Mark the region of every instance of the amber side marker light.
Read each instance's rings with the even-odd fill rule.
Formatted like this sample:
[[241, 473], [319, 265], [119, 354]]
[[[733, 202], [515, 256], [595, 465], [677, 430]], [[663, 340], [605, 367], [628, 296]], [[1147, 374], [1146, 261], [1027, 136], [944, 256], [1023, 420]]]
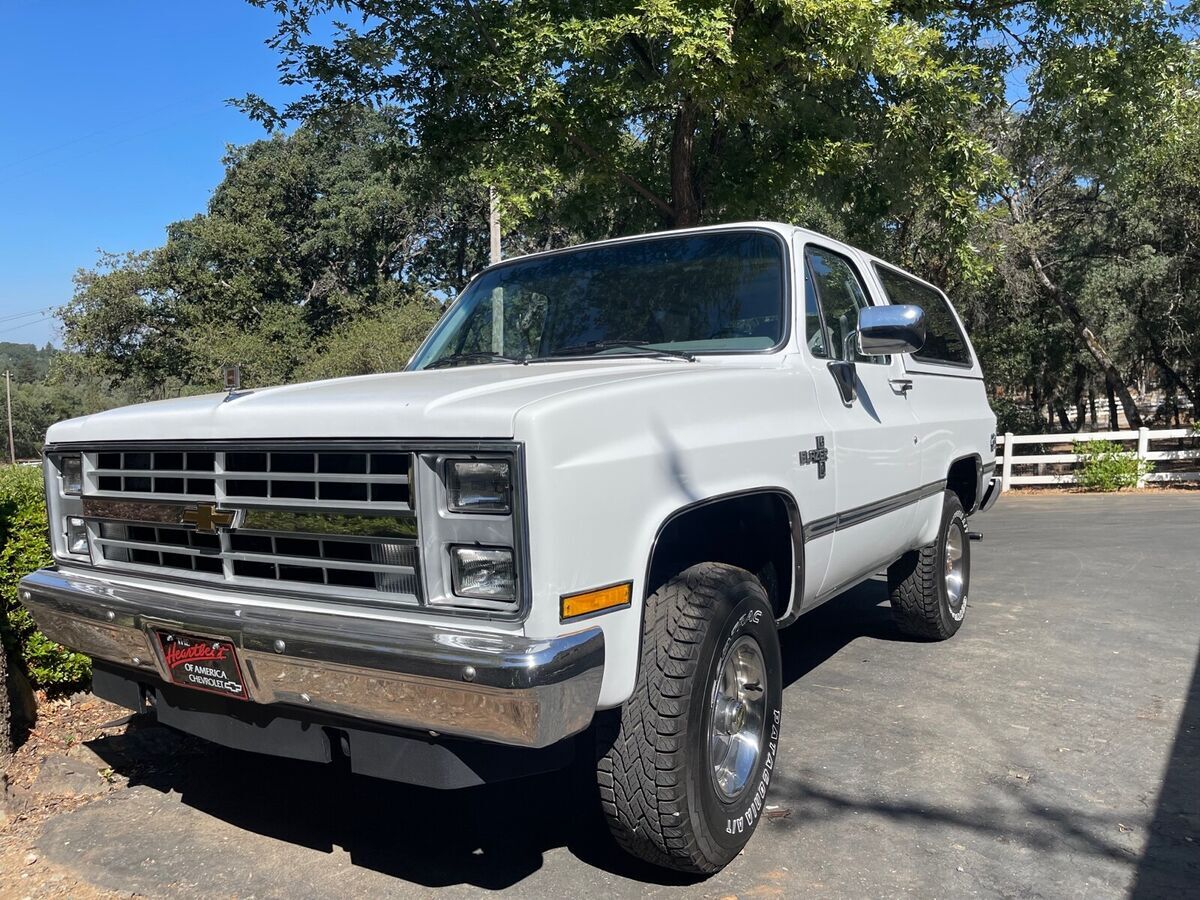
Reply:
[[631, 601], [632, 581], [620, 584], [570, 595], [563, 595], [560, 600], [561, 620], [566, 620], [623, 606], [628, 606]]

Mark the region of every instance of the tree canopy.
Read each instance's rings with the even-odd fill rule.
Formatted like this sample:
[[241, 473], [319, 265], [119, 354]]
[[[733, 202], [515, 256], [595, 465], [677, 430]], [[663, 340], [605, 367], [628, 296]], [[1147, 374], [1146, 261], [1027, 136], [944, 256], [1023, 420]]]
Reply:
[[242, 363], [247, 378], [258, 384], [400, 367], [440, 313], [439, 299], [455, 293], [481, 264], [487, 236], [477, 225], [486, 208], [486, 194], [478, 185], [438, 181], [425, 171], [395, 127], [382, 115], [363, 113], [333, 132], [307, 128], [229, 150], [225, 173], [204, 214], [168, 225], [166, 244], [153, 250], [103, 256], [98, 267], [78, 273], [75, 296], [62, 312], [66, 346], [79, 368], [139, 385], [149, 395], [217, 386], [221, 364]]
[[62, 313], [67, 353], [60, 368], [149, 396], [214, 387], [220, 364], [237, 360], [255, 384], [399, 368], [450, 297], [485, 263], [488, 186], [497, 189], [504, 217], [506, 254], [646, 230], [758, 218], [779, 219], [834, 234], [906, 266], [947, 288], [967, 320], [1006, 425], [1081, 428], [1101, 391], [1114, 421], [1142, 422], [1147, 387], [1162, 387], [1169, 416], [1200, 390], [1200, 260], [1200, 59], [1195, 38], [1200, 6], [1143, 1], [876, 0], [438, 0], [251, 0], [277, 13], [281, 80], [297, 91], [280, 109], [251, 94], [237, 102], [275, 133], [227, 153], [226, 174], [203, 215], [169, 225], [164, 246], [108, 256], [78, 276], [75, 296]]

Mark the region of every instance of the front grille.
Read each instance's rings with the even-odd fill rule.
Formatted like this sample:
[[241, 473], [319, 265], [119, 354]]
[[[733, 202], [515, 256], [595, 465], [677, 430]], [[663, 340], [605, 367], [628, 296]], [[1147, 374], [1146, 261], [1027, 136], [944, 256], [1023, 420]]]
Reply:
[[416, 543], [384, 540], [349, 539], [303, 534], [237, 530], [225, 535], [209, 535], [180, 527], [101, 522], [95, 540], [107, 562], [173, 569], [179, 572], [206, 575], [248, 585], [255, 582], [313, 585], [417, 596]]
[[[84, 509], [96, 565], [266, 590], [284, 590], [391, 604], [421, 603], [416, 517], [411, 494], [412, 453], [390, 450], [295, 447], [268, 449], [244, 448], [125, 449], [84, 452]], [[198, 507], [211, 515], [216, 510], [229, 520], [211, 531], [196, 523]]]

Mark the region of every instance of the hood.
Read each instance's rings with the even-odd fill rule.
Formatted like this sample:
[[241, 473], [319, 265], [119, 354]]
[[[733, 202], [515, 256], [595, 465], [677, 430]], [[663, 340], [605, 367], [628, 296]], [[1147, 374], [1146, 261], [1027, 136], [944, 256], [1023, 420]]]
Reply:
[[628, 359], [541, 363], [526, 365], [490, 364], [447, 369], [362, 376], [145, 403], [60, 422], [49, 429], [47, 443], [122, 441], [303, 438], [513, 438], [515, 416], [525, 406], [566, 392], [636, 379], [677, 376], [692, 372], [704, 365], [659, 360]]

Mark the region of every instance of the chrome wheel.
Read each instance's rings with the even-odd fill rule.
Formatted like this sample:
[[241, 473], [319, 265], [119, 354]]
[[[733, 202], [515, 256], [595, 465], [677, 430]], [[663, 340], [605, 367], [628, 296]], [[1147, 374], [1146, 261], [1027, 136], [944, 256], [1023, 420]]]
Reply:
[[949, 608], [956, 616], [961, 610], [964, 602], [965, 586], [965, 578], [964, 551], [965, 537], [961, 522], [952, 519], [945, 539], [944, 562], [944, 581]]
[[709, 731], [709, 756], [713, 782], [720, 796], [729, 801], [736, 799], [744, 790], [762, 752], [766, 701], [765, 687], [766, 671], [762, 652], [757, 640], [744, 634], [728, 648], [721, 661], [712, 694]]

